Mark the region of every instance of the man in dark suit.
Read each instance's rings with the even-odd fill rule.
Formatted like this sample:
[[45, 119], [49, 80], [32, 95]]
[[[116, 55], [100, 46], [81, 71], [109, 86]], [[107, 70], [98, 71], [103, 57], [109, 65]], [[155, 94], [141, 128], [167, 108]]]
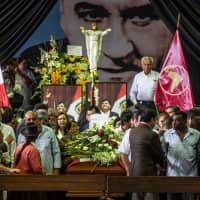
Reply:
[[[155, 124], [155, 120], [156, 114], [153, 110], [146, 109], [141, 112], [139, 117], [140, 121], [139, 125], [130, 131], [129, 135], [125, 135], [121, 143], [127, 143], [125, 149], [119, 149], [120, 153], [126, 156], [126, 161], [125, 166], [126, 164], [127, 175], [132, 176], [157, 176], [157, 164], [162, 168], [164, 167], [164, 156], [161, 145], [158, 135], [154, 132], [152, 130]], [[132, 193], [132, 199], [136, 200], [145, 199], [151, 200], [158, 199], [158, 194], [154, 193]]]

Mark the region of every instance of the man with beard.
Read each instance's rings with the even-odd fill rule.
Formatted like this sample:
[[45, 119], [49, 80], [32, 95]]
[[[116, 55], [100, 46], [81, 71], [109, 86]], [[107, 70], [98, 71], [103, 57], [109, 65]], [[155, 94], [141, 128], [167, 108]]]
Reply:
[[[40, 133], [36, 139], [35, 143], [40, 152], [41, 159], [42, 161], [42, 167], [43, 167], [46, 174], [47, 175], [57, 175], [61, 166], [61, 158], [60, 149], [54, 131], [49, 127], [42, 124], [42, 120], [39, 118], [37, 113], [33, 111], [27, 111], [24, 116], [24, 125], [26, 125], [30, 123], [33, 123], [37, 125]], [[18, 144], [19, 144], [25, 141], [25, 137], [20, 133], [18, 137]]]

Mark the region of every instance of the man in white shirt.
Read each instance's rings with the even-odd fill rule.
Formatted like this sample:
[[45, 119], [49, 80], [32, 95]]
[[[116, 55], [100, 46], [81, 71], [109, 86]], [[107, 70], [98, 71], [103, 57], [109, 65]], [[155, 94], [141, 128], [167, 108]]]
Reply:
[[96, 113], [90, 116], [90, 120], [89, 127], [93, 127], [95, 124], [100, 127], [107, 123], [108, 123], [109, 119], [111, 118], [116, 119], [114, 118], [119, 118], [119, 115], [116, 113], [111, 111], [111, 102], [107, 99], [103, 99], [101, 102], [101, 108], [100, 113]]
[[141, 64], [143, 71], [137, 74], [135, 77], [131, 87], [129, 95], [131, 100], [134, 104], [134, 105], [139, 107], [141, 109], [142, 107], [142, 109], [147, 107], [155, 110], [155, 105], [153, 101], [155, 89], [156, 89], [156, 84], [159, 77], [159, 73], [155, 71], [152, 70], [153, 63], [153, 59], [154, 58], [145, 56], [146, 57], [142, 57], [141, 62]]

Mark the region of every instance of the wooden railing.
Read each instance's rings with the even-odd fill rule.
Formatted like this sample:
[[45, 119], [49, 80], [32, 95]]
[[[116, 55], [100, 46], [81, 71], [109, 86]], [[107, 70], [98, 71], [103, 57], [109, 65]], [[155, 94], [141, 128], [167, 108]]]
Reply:
[[108, 193], [117, 192], [175, 192], [173, 193], [182, 192], [200, 192], [200, 177], [168, 177], [154, 176], [136, 177], [116, 176], [108, 176], [107, 179], [107, 191]]
[[104, 175], [94, 175], [75, 174], [71, 175], [67, 175], [49, 176], [36, 175], [32, 176], [14, 175], [0, 176], [0, 190], [17, 191], [71, 191], [76, 191], [77, 189], [81, 191], [105, 191], [106, 189], [106, 176]]
[[112, 193], [140, 192], [196, 192], [200, 193], [200, 177], [137, 177], [115, 176], [109, 176], [101, 174], [97, 175], [93, 174], [89, 175], [81, 174], [69, 174], [71, 175], [48, 176], [21, 176], [14, 175], [0, 176], [0, 190], [15, 191], [64, 191], [75, 194], [73, 196], [86, 196], [90, 193], [94, 193], [98, 196], [108, 196]]

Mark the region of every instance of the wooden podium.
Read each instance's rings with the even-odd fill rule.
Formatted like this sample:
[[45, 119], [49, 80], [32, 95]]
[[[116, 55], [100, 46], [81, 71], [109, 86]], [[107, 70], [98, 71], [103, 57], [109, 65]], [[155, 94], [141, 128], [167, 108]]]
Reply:
[[[81, 179], [81, 175], [85, 174], [90, 175], [97, 175], [97, 174], [101, 176], [102, 174], [102, 178], [97, 180], [97, 185], [104, 185], [104, 187], [100, 187], [92, 190], [89, 188], [88, 187], [88, 191], [81, 191], [78, 187], [76, 191], [68, 191], [66, 195], [68, 197], [100, 197], [107, 196], [106, 186], [107, 182], [107, 176], [110, 175], [124, 176], [125, 175], [125, 171], [123, 167], [118, 163], [108, 166], [101, 166], [99, 165], [95, 162], [82, 162], [84, 163], [80, 163], [73, 165], [72, 165], [66, 169], [66, 174], [76, 174], [80, 175], [80, 179]], [[123, 197], [126, 195], [123, 193], [113, 193], [108, 195], [111, 197]], [[102, 183], [102, 180], [104, 180], [104, 183]]]

